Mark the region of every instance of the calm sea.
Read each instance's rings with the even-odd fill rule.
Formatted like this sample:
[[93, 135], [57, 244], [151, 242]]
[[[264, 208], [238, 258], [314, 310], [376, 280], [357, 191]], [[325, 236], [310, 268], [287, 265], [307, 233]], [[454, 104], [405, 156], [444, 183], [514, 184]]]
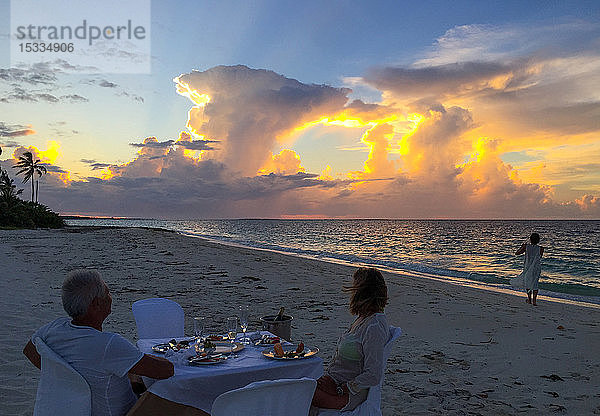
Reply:
[[189, 235], [251, 247], [284, 252], [321, 259], [379, 266], [394, 270], [423, 272], [447, 278], [474, 281], [492, 286], [508, 286], [510, 277], [516, 276], [522, 270], [523, 256], [518, 257], [513, 254], [533, 231], [540, 233], [542, 246], [546, 249], [542, 262], [541, 293], [548, 295], [600, 303], [600, 221], [468, 220], [204, 220], [188, 221], [139, 219], [79, 219], [66, 221], [71, 225], [97, 225], [101, 226], [152, 227], [173, 230]]

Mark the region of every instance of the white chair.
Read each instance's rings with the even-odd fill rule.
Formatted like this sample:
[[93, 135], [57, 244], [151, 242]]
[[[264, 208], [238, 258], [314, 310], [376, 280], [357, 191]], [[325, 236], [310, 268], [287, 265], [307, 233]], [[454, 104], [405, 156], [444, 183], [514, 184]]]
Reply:
[[34, 416], [51, 416], [55, 415], [74, 416], [86, 416], [91, 414], [91, 394], [89, 386], [86, 380], [61, 357], [57, 354], [38, 337], [32, 341], [41, 357], [41, 374], [37, 390], [34, 412]]
[[184, 313], [183, 309], [178, 303], [168, 299], [160, 298], [151, 298], [137, 301], [133, 303], [132, 310], [135, 320], [139, 339], [157, 338], [184, 337]]
[[223, 393], [216, 398], [212, 406], [211, 415], [216, 416], [307, 416], [316, 386], [316, 381], [309, 378], [287, 379], [261, 381], [252, 383], [242, 388]]
[[[319, 409], [318, 416], [381, 416], [381, 389], [383, 384], [384, 376], [383, 374], [379, 386], [370, 387], [366, 400], [358, 406], [353, 411], [346, 411], [342, 412], [334, 409]], [[389, 338], [384, 347], [384, 362], [386, 362], [390, 354], [394, 342], [402, 333], [401, 328], [390, 326], [389, 331]]]

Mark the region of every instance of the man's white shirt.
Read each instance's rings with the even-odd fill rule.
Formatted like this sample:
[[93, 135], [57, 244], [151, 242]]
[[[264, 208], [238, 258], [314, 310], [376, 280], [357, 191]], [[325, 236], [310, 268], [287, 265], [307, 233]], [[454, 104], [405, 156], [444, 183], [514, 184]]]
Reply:
[[134, 405], [137, 399], [132, 390], [128, 375], [129, 370], [145, 355], [121, 335], [109, 332], [102, 332], [87, 326], [79, 326], [72, 324], [71, 318], [59, 318], [37, 330], [32, 338], [39, 337], [55, 352], [59, 355], [86, 379], [90, 387], [92, 398], [92, 416], [122, 416]]

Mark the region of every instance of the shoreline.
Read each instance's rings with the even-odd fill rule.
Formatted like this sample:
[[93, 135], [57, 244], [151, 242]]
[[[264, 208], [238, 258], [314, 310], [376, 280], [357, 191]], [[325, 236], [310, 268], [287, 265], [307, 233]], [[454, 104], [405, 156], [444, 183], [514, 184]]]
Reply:
[[[260, 247], [255, 247], [234, 242], [230, 242], [186, 232], [156, 227], [132, 227], [139, 228], [152, 229], [173, 232], [186, 237], [197, 238], [209, 242], [238, 248], [268, 252], [291, 256], [303, 259], [312, 260], [352, 267], [374, 267], [392, 274], [400, 276], [408, 276], [418, 278], [429, 279], [445, 283], [474, 288], [494, 292], [508, 294], [514, 296], [525, 296], [524, 292], [512, 288], [508, 285], [486, 283], [454, 276], [438, 275], [431, 273], [415, 271], [416, 270], [401, 270], [388, 267], [373, 263], [355, 263], [345, 260], [327, 257], [317, 257], [298, 253]], [[538, 298], [548, 301], [569, 304], [597, 309], [600, 309], [600, 297], [596, 296], [573, 295], [561, 292], [554, 292], [543, 289], [539, 291]], [[124, 228], [133, 228], [131, 227], [121, 227]]]
[[[327, 364], [333, 353], [338, 336], [353, 320], [347, 309], [348, 297], [339, 289], [350, 280], [355, 267], [249, 248], [233, 247], [160, 229], [71, 227], [63, 230], [13, 230], [0, 232], [0, 258], [6, 258], [7, 274], [1, 273], [0, 290], [12, 295], [0, 298], [0, 310], [7, 323], [0, 328], [1, 344], [7, 352], [0, 359], [0, 397], [8, 415], [31, 415], [39, 373], [22, 356], [21, 351], [28, 338], [38, 327], [64, 314], [60, 300], [60, 286], [67, 271], [81, 267], [98, 268], [113, 293], [113, 312], [106, 322], [105, 330], [120, 333], [131, 340], [137, 338], [130, 305], [136, 300], [157, 296], [173, 299], [183, 306], [186, 317], [186, 333], [191, 333], [190, 316], [206, 316], [210, 319], [209, 330], [222, 331], [224, 318], [240, 303], [252, 305], [251, 330], [258, 329], [260, 316], [276, 312], [281, 305], [293, 316], [292, 338], [320, 348], [320, 355]], [[539, 306], [535, 308], [525, 304], [523, 296], [452, 284], [444, 280], [386, 272], [390, 302], [385, 311], [389, 324], [403, 328], [403, 335], [395, 344], [387, 365], [382, 398], [383, 415], [412, 414], [449, 414], [514, 415], [526, 410], [531, 414], [550, 414], [558, 405], [566, 409], [566, 414], [590, 414], [600, 410], [600, 397], [595, 386], [600, 385], [600, 359], [594, 348], [600, 339], [600, 313], [597, 309], [539, 298]]]
[[[455, 284], [481, 288], [485, 290], [513, 292], [518, 295], [523, 292], [511, 287], [509, 281], [511, 276], [495, 275], [491, 266], [491, 273], [481, 272], [467, 273], [475, 277], [464, 276], [465, 270], [453, 268], [445, 269], [423, 263], [408, 264], [406, 267], [383, 264], [390, 262], [386, 259], [376, 263], [365, 258], [345, 259], [343, 254], [315, 252], [314, 249], [306, 249], [282, 246], [256, 241], [244, 241], [236, 240], [230, 241], [228, 237], [208, 235], [189, 230], [181, 230], [176, 227], [168, 228], [166, 224], [157, 226], [151, 225], [131, 225], [124, 228], [143, 228], [163, 230], [178, 233], [182, 235], [202, 239], [216, 243], [230, 246], [271, 252], [345, 265], [375, 267], [400, 275], [421, 276], [425, 278], [435, 278]], [[546, 282], [543, 275], [539, 295], [560, 302], [600, 306], [600, 288], [582, 283], [565, 283], [565, 287], [559, 291], [556, 290], [557, 286], [562, 286], [552, 281]], [[77, 227], [97, 226], [104, 227], [125, 227], [117, 224], [97, 225], [71, 225]], [[581, 293], [581, 291], [589, 291], [593, 293]], [[520, 270], [516, 270], [514, 276], [518, 274]]]

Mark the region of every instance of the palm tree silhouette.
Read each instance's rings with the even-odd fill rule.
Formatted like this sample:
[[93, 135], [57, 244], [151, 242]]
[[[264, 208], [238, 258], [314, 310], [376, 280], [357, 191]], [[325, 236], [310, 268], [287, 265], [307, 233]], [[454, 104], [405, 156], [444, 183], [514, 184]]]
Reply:
[[[47, 172], [46, 168], [40, 164], [40, 160], [34, 160], [31, 152], [25, 152], [23, 156], [19, 157], [19, 162], [12, 168], [18, 168], [22, 169], [15, 174], [18, 175], [24, 173], [23, 183], [25, 183], [31, 179], [31, 201], [34, 202], [35, 190], [34, 184], [35, 174], [38, 173], [38, 178]], [[35, 201], [37, 204], [37, 198], [36, 196]]]
[[4, 201], [9, 205], [15, 202], [17, 198], [23, 191], [22, 189], [16, 189], [16, 185], [14, 185], [14, 181], [8, 175], [7, 171], [0, 168], [0, 201]]

